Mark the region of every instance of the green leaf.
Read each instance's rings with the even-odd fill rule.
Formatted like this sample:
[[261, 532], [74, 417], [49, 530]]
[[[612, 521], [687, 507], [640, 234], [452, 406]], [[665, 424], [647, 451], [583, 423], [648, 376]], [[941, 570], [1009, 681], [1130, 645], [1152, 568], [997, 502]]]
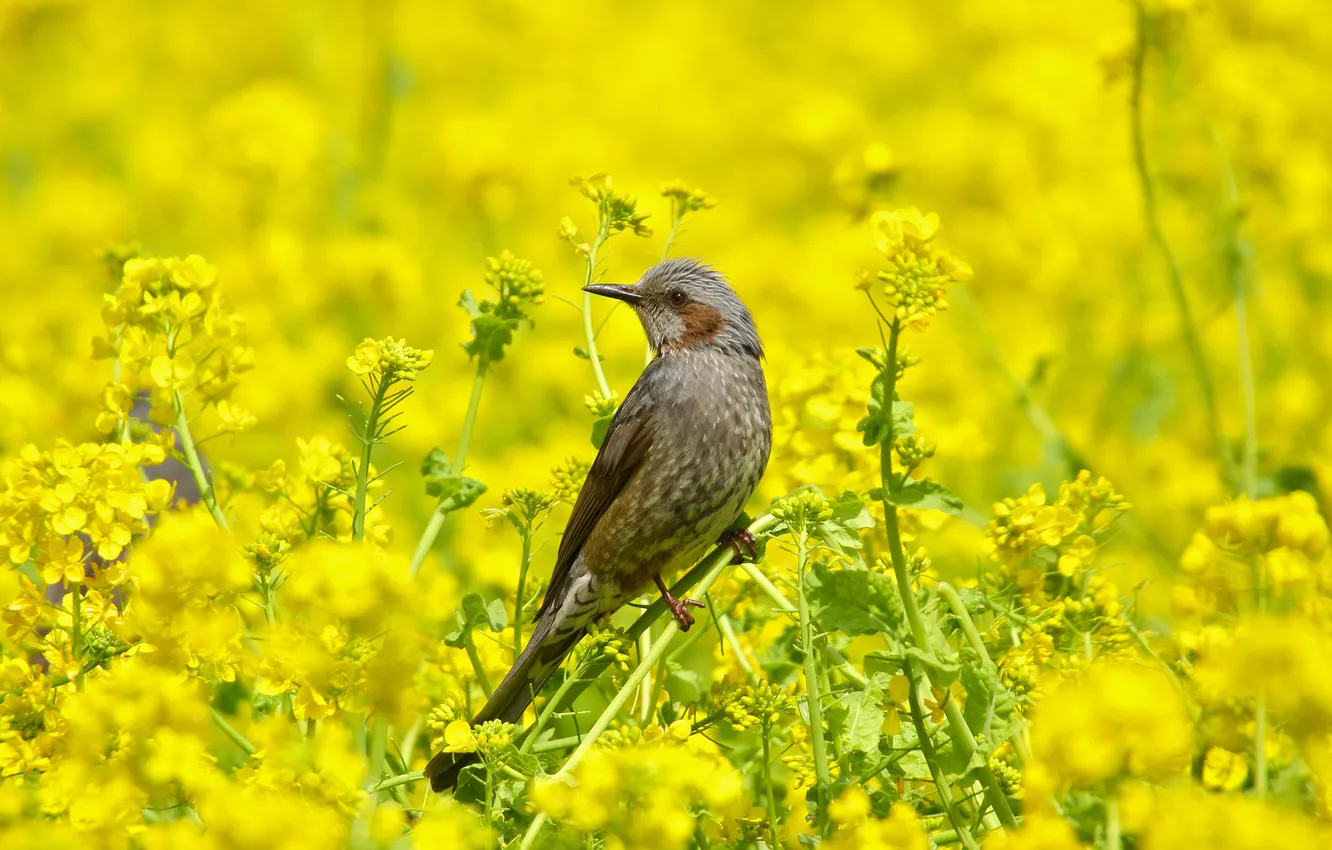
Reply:
[[850, 554], [862, 548], [861, 531], [873, 527], [875, 522], [862, 498], [853, 491], [845, 491], [836, 500], [831, 502], [833, 516], [813, 529], [813, 535], [835, 550]]
[[959, 679], [967, 694], [963, 713], [971, 731], [975, 734], [984, 736], [984, 744], [987, 748], [987, 754], [1018, 732], [1021, 721], [1016, 712], [1016, 696], [1003, 686], [996, 669], [991, 665], [980, 663], [968, 663], [961, 668]]
[[614, 419], [614, 413], [606, 416], [596, 419], [593, 424], [591, 436], [591, 442], [594, 447], [599, 449], [604, 442], [605, 438]]
[[822, 562], [815, 562], [812, 567], [807, 584], [813, 616], [823, 629], [842, 631], [851, 636], [885, 632], [892, 633], [900, 629], [905, 617], [904, 608], [893, 579], [886, 575], [859, 568], [832, 569]]
[[672, 702], [688, 705], [695, 703], [700, 699], [704, 691], [699, 673], [685, 668], [673, 668], [668, 672], [665, 682], [665, 686]]
[[[867, 404], [868, 415], [858, 423], [857, 430], [864, 434], [863, 443], [867, 446], [874, 446], [884, 442], [891, 435], [896, 438], [914, 434], [914, 405], [909, 402], [903, 402], [895, 397], [891, 405], [886, 403], [887, 386], [884, 377], [881, 372], [874, 380], [871, 386], [871, 394]], [[887, 414], [891, 408], [891, 421]]]
[[[963, 507], [961, 499], [938, 483], [927, 479], [915, 481], [908, 478], [899, 488], [887, 493], [883, 501], [900, 507], [921, 510], [936, 510], [952, 515], [960, 513]], [[876, 493], [882, 493], [882, 489], [876, 488]]]
[[871, 678], [864, 690], [853, 690], [843, 694], [839, 700], [839, 706], [844, 712], [841, 727], [843, 749], [865, 752], [878, 752], [885, 715], [883, 708], [883, 692], [888, 687], [889, 677], [881, 674]]
[[464, 647], [470, 638], [470, 633], [478, 627], [485, 626], [497, 633], [506, 627], [508, 621], [502, 600], [497, 598], [488, 604], [479, 593], [474, 592], [464, 596], [455, 612], [453, 629], [444, 636], [445, 644], [454, 647]]
[[436, 510], [448, 513], [463, 509], [475, 503], [480, 496], [486, 492], [487, 486], [478, 480], [460, 475], [446, 453], [439, 447], [435, 447], [424, 458], [421, 465], [421, 471], [426, 480], [426, 493], [441, 500]]
[[511, 317], [502, 317], [495, 312], [495, 304], [489, 301], [478, 301], [469, 289], [462, 293], [459, 304], [472, 320], [471, 325], [472, 339], [461, 345], [470, 357], [478, 357], [491, 363], [497, 363], [503, 360], [506, 347], [512, 342], [514, 334], [519, 325], [519, 319]]

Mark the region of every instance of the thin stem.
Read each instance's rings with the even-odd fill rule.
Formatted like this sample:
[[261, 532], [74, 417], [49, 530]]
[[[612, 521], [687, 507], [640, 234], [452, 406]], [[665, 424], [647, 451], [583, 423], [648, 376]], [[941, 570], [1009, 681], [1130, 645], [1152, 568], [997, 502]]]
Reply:
[[[583, 297], [583, 317], [586, 349], [598, 386], [603, 397], [609, 399], [611, 395], [610, 387], [605, 377], [596, 346], [596, 336], [592, 323], [592, 300], [591, 293], [585, 291]], [[607, 237], [605, 223], [601, 224], [587, 256], [584, 286], [592, 285], [594, 277], [598, 252]]]
[[1117, 797], [1112, 793], [1106, 798], [1106, 850], [1122, 850], [1120, 814]]
[[393, 789], [425, 779], [423, 771], [414, 771], [384, 779], [375, 785], [370, 789], [372, 793], [380, 792]]
[[437, 507], [431, 515], [414, 552], [409, 571], [411, 577], [417, 576], [432, 548], [447, 515]]
[[[886, 418], [888, 422], [888, 433], [880, 447], [881, 477], [886, 534], [894, 573], [907, 618], [913, 643], [922, 650], [928, 650], [929, 645], [922, 615], [911, 578], [901, 539], [897, 508], [888, 497], [898, 489], [898, 483], [891, 471], [891, 456], [894, 437], [892, 422], [892, 406], [895, 402], [896, 358], [901, 330], [900, 322], [894, 321], [890, 327], [888, 353], [884, 368]], [[1016, 828], [1017, 824], [1007, 798], [990, 768], [986, 765], [979, 770], [980, 779], [986, 790], [987, 800], [1005, 827]], [[954, 746], [969, 757], [976, 752], [975, 738], [956, 702], [950, 700], [945, 710], [950, 738]], [[908, 676], [913, 696], [918, 684], [915, 678]], [[925, 680], [933, 684], [926, 667]]]
[[522, 649], [522, 638], [525, 590], [526, 579], [531, 560], [532, 534], [530, 526], [525, 524], [520, 530], [522, 538], [522, 548], [520, 568], [517, 585], [513, 631], [513, 646], [514, 658], [517, 659]]
[[750, 577], [769, 597], [777, 606], [779, 610], [785, 613], [797, 613], [797, 608], [767, 576], [760, 570], [756, 564], [746, 562], [741, 566]]
[[569, 675], [562, 681], [560, 686], [552, 697], [545, 705], [535, 724], [525, 732], [525, 739], [520, 748], [520, 752], [531, 752], [541, 733], [556, 713], [558, 705], [580, 679], [577, 675]]
[[[454, 461], [454, 468], [460, 472], [465, 462], [469, 447], [471, 436], [477, 417], [482, 391], [489, 366], [489, 359], [484, 355], [480, 355], [471, 395], [461, 430], [458, 449]], [[436, 539], [448, 514], [440, 509], [443, 502], [443, 497], [432, 513], [414, 551], [408, 573], [412, 577], [417, 576], [426, 559], [432, 550]]]
[[354, 542], [363, 542], [364, 538], [366, 518], [366, 504], [369, 482], [369, 472], [373, 448], [377, 440], [384, 399], [391, 382], [387, 375], [381, 375], [374, 395], [369, 413], [364, 424], [364, 432], [360, 435], [362, 448], [360, 464], [356, 471], [356, 488], [353, 506], [352, 537]]
[[381, 714], [374, 721], [371, 733], [369, 760], [369, 771], [368, 782], [377, 782], [383, 777], [387, 747], [388, 727], [387, 721]]
[[493, 689], [481, 661], [472, 636], [468, 634], [464, 647], [479, 683], [488, 699], [493, 693]]
[[736, 661], [745, 673], [750, 682], [756, 684], [760, 681], [760, 677], [749, 662], [739, 642], [737, 634], [728, 614], [723, 614], [714, 618], [723, 637], [735, 656]]
[[[646, 726], [650, 718], [657, 691], [656, 691], [654, 678], [644, 677], [639, 689], [640, 711], [640, 720], [642, 725]], [[638, 637], [637, 646], [640, 659], [651, 654], [652, 644], [652, 636], [651, 629], [647, 629]]]
[[1130, 120], [1132, 153], [1143, 203], [1144, 216], [1149, 236], [1167, 269], [1171, 293], [1180, 316], [1183, 335], [1202, 398], [1214, 449], [1217, 455], [1225, 485], [1230, 488], [1235, 480], [1234, 462], [1221, 429], [1214, 387], [1185, 288], [1179, 263], [1160, 226], [1155, 186], [1148, 166], [1143, 125], [1143, 93], [1150, 22], [1148, 14], [1139, 1], [1136, 10], [1136, 37], [1133, 55], [1130, 97]]
[[916, 731], [919, 745], [931, 773], [940, 802], [963, 844], [971, 850], [979, 850], [974, 838], [964, 825], [954, 803], [952, 789], [942, 769], [939, 765], [933, 742], [925, 725], [923, 712], [919, 696], [920, 685], [924, 683], [917, 676], [910, 661], [905, 661], [904, 670], [910, 683], [908, 694], [908, 702], [912, 721]]
[[468, 406], [462, 427], [454, 463], [455, 469], [461, 472], [465, 462], [469, 449], [471, 437], [479, 411], [479, 406], [490, 363], [489, 358], [481, 354], [478, 358], [478, 365]]
[[211, 715], [214, 725], [248, 755], [254, 755], [256, 747], [237, 731], [216, 708], [210, 708]]
[[987, 669], [996, 668], [969, 613], [953, 585], [946, 582], [940, 582], [936, 588], [937, 593], [943, 598], [959, 622], [968, 644], [977, 655]]
[[[1265, 798], [1268, 792], [1268, 772], [1266, 746], [1268, 719], [1267, 691], [1263, 688], [1259, 692], [1256, 700], [1254, 745], [1255, 749], [1255, 792], [1259, 798]], [[1266, 569], [1260, 558], [1253, 558], [1250, 563], [1254, 575], [1256, 608], [1259, 615], [1265, 614], [1268, 606], [1267, 581]]]
[[189, 426], [189, 420], [185, 411], [184, 400], [179, 391], [175, 391], [172, 395], [176, 416], [175, 430], [180, 441], [182, 449], [203, 501], [219, 528], [225, 531], [230, 530], [228, 521], [218, 505], [214, 489], [203, 468]]
[[84, 686], [84, 674], [81, 663], [82, 629], [81, 605], [82, 601], [82, 580], [73, 584], [69, 591], [72, 595], [72, 619], [71, 656], [75, 663], [79, 665], [75, 673], [76, 690], [82, 691]]
[[765, 722], [762, 729], [763, 760], [764, 766], [763, 772], [769, 827], [770, 846], [775, 849], [780, 847], [777, 836], [778, 828], [778, 812], [771, 773], [772, 761], [770, 750], [770, 727]]
[[532, 746], [530, 751], [536, 754], [574, 748], [581, 742], [582, 736], [576, 735], [563, 738], [554, 739]]
[[806, 572], [808, 561], [808, 547], [806, 534], [802, 531], [797, 539], [798, 548], [799, 606], [801, 641], [806, 692], [806, 703], [809, 716], [816, 782], [817, 805], [816, 817], [821, 833], [826, 834], [828, 793], [831, 785], [826, 744], [824, 734], [817, 653], [813, 644], [813, 627], [806, 587]]
[[1221, 163], [1225, 192], [1226, 270], [1235, 296], [1237, 352], [1241, 392], [1244, 410], [1245, 433], [1241, 463], [1241, 484], [1244, 492], [1251, 500], [1257, 496], [1257, 464], [1258, 456], [1256, 396], [1248, 316], [1252, 248], [1241, 234], [1242, 215], [1234, 172], [1229, 158], [1215, 129], [1210, 129], [1210, 135]]

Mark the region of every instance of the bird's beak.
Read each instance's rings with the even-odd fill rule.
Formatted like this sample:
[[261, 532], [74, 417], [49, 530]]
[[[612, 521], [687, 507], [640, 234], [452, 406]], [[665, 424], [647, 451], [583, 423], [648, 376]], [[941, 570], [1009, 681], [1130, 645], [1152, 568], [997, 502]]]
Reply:
[[644, 300], [644, 296], [637, 292], [635, 285], [615, 284], [596, 284], [583, 287], [584, 291], [622, 301], [631, 305], [636, 305]]

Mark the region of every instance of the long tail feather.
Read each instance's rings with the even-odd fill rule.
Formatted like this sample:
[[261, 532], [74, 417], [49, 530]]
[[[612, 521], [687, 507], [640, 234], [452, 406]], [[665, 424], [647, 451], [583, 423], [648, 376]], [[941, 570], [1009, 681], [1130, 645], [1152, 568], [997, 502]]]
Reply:
[[[585, 634], [586, 628], [581, 625], [570, 630], [552, 630], [556, 617], [546, 616], [540, 619], [529, 641], [509, 672], [483, 708], [472, 720], [473, 725], [496, 719], [511, 723], [517, 722], [563, 661]], [[455, 753], [441, 752], [432, 758], [424, 772], [435, 793], [455, 787], [462, 769], [480, 760], [474, 753]]]

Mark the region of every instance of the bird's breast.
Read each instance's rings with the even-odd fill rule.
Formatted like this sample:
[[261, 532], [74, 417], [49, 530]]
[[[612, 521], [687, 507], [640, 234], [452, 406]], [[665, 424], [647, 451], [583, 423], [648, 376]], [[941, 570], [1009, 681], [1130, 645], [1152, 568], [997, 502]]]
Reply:
[[763, 473], [771, 447], [771, 420], [764, 376], [758, 361], [749, 357], [697, 352], [671, 356], [676, 360], [658, 371], [652, 386], [654, 439], [642, 464], [598, 522], [584, 549], [584, 562], [590, 571], [621, 576], [626, 584], [646, 584], [655, 574], [675, 571], [696, 559], [740, 514]]

